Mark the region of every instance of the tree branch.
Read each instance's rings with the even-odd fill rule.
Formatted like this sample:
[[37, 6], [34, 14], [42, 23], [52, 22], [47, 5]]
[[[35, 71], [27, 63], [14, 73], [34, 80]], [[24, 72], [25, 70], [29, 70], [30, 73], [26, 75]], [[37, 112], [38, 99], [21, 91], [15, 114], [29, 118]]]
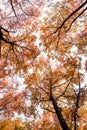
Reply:
[[[75, 14], [82, 8], [87, 4], [87, 0], [84, 1], [86, 2], [84, 2], [76, 9], [65, 19], [62, 23], [56, 30], [57, 31], [52, 32], [54, 33], [58, 32], [65, 24], [71, 17]], [[85, 10], [84, 9], [84, 11], [85, 11]], [[77, 16], [77, 18], [78, 18], [78, 17]]]
[[68, 29], [69, 31], [71, 27], [74, 22], [87, 10], [87, 6], [81, 13], [77, 15], [71, 23], [69, 27], [66, 31], [67, 33]]
[[12, 0], [10, 0], [10, 2], [11, 6], [16, 18], [18, 19], [16, 12], [14, 8]]
[[77, 130], [77, 119], [79, 116], [78, 117], [78, 112], [80, 100], [81, 88], [80, 77], [79, 66], [80, 68], [80, 64], [79, 62], [78, 73], [78, 85], [79, 87], [78, 92], [76, 97], [76, 101], [74, 115], [74, 130]]
[[63, 116], [61, 110], [62, 112], [62, 108], [60, 107], [59, 106], [56, 101], [56, 100], [53, 95], [52, 90], [52, 76], [50, 79], [50, 100], [51, 100], [56, 114], [61, 126], [63, 130], [70, 130], [70, 129], [67, 124]]
[[59, 100], [57, 99], [64, 95], [68, 88], [68, 87], [70, 84], [73, 78], [74, 77], [72, 77], [66, 87], [62, 94], [57, 97], [56, 100]]
[[41, 107], [41, 109], [43, 109], [52, 113], [55, 113], [55, 111], [49, 110], [51, 109]]
[[22, 41], [24, 38], [20, 40], [16, 41], [10, 41], [4, 38], [3, 36], [4, 35], [0, 36], [0, 40], [1, 40], [8, 44], [12, 46], [12, 48], [15, 46], [17, 46], [23, 49], [25, 49], [31, 51], [35, 56], [36, 58], [35, 52], [29, 48], [25, 46], [22, 46], [16, 43], [17, 42]]

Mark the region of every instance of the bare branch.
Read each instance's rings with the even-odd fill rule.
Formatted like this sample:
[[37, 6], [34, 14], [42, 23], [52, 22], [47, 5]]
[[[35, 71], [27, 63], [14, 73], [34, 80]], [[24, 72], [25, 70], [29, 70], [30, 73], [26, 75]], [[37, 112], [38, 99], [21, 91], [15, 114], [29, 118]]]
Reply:
[[87, 0], [84, 1], [86, 2], [84, 2], [76, 9], [71, 13], [70, 14], [62, 23], [56, 30], [56, 31], [52, 33], [54, 33], [58, 32], [60, 29], [61, 31], [61, 29], [70, 18], [75, 14], [82, 8], [87, 4]]
[[52, 87], [52, 89], [56, 89], [54, 88], [59, 87], [67, 83], [67, 81], [65, 82], [60, 84]]
[[73, 78], [74, 77], [72, 77], [66, 87], [62, 94], [57, 97], [56, 100], [59, 100], [57, 99], [64, 95], [66, 91], [68, 88], [68, 87], [70, 84]]
[[84, 13], [87, 9], [87, 6], [81, 13], [77, 15], [71, 23], [69, 27], [66, 31], [66, 32], [69, 31], [73, 23]]
[[23, 49], [25, 49], [31, 51], [35, 56], [36, 58], [35, 52], [29, 48], [25, 46], [22, 46], [16, 43], [17, 42], [24, 40], [23, 39], [16, 41], [10, 41], [2, 37], [0, 37], [0, 39], [6, 43], [10, 44], [12, 46], [17, 46]]
[[79, 104], [80, 106], [79, 102], [80, 104], [80, 100], [81, 88], [80, 77], [79, 66], [80, 68], [80, 64], [81, 60], [79, 63], [78, 70], [78, 88], [79, 86], [78, 91], [76, 98], [76, 101], [74, 115], [74, 130], [77, 130], [77, 118], [79, 117], [78, 114]]
[[0, 31], [3, 30], [8, 33], [11, 32], [1, 26], [0, 27]]
[[40, 108], [50, 112], [55, 113], [55, 112], [47, 108], [44, 108], [42, 107]]
[[13, 5], [13, 4], [12, 0], [10, 0], [11, 6], [14, 13], [17, 19], [18, 19], [15, 9]]
[[50, 94], [44, 89], [44, 88], [39, 85], [38, 86], [39, 88], [48, 95]]

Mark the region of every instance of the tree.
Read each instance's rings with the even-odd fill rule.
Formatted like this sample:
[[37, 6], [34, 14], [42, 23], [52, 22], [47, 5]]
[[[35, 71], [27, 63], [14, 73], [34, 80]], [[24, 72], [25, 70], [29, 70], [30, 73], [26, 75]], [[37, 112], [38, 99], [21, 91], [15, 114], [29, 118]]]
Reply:
[[[20, 83], [17, 81], [18, 76], [16, 75], [14, 75], [13, 79], [11, 76], [11, 78], [8, 76], [4, 76], [4, 74], [5, 73], [0, 73], [3, 74], [3, 77], [1, 77], [0, 82], [0, 119], [3, 119], [4, 116], [5, 118], [9, 119], [14, 116], [15, 113], [13, 112], [18, 112], [19, 114], [24, 111], [24, 113], [26, 113], [26, 109], [28, 109], [28, 108], [25, 102], [27, 95], [27, 91], [26, 91], [22, 89], [19, 91], [19, 88], [23, 83], [24, 82]], [[1, 72], [3, 72], [3, 62], [1, 62], [2, 64], [0, 64], [0, 68]]]
[[[47, 130], [51, 129], [52, 130], [59, 129], [60, 130], [61, 128], [58, 121], [53, 113], [48, 113], [47, 111], [43, 113], [40, 118], [35, 121], [32, 127], [33, 130], [39, 130], [40, 129]], [[47, 117], [47, 115], [48, 115], [48, 116]]]
[[[25, 80], [26, 87], [25, 89], [29, 91], [29, 95], [23, 93], [19, 94], [20, 100], [16, 100], [15, 103], [19, 104], [21, 100], [21, 96], [22, 94], [24, 99], [28, 96], [28, 98], [32, 104], [28, 106], [29, 109], [25, 112], [20, 110], [23, 106], [27, 108], [26, 104], [22, 104], [18, 105], [19, 111], [16, 110], [14, 104], [13, 106], [11, 111], [24, 112], [26, 116], [33, 115], [39, 118], [38, 110], [38, 106], [43, 109], [43, 113], [42, 118], [46, 116], [45, 111], [53, 113], [53, 121], [57, 117], [60, 125], [58, 129], [69, 130], [73, 130], [82, 129], [78, 125], [80, 124], [83, 130], [86, 126], [81, 123], [86, 121], [86, 118], [82, 120], [81, 112], [84, 107], [85, 112], [86, 110], [87, 86], [85, 82], [85, 69], [83, 69], [83, 56], [85, 57], [87, 49], [86, 48], [87, 43], [86, 42], [87, 38], [86, 37], [87, 32], [86, 31], [86, 9], [87, 1], [79, 2], [75, 1], [64, 0], [60, 2], [47, 1], [46, 4], [44, 2], [44, 6], [49, 5], [49, 11], [45, 12], [46, 17], [42, 16], [44, 15], [44, 10], [38, 10], [37, 6], [32, 4], [27, 0], [22, 3], [22, 1], [18, 2], [14, 2], [10, 0], [10, 5], [13, 11], [9, 16], [10, 18], [7, 17], [2, 23], [3, 19], [0, 20], [2, 22], [0, 28], [1, 56], [3, 62], [1, 64], [3, 69], [1, 69], [2, 73], [0, 76], [2, 78], [3, 74], [7, 74], [7, 75], [12, 77], [13, 74], [19, 75], [19, 74], [23, 76]], [[5, 93], [4, 99], [1, 100], [1, 107], [8, 94], [8, 101], [12, 102], [14, 103], [15, 95], [12, 95], [14, 90], [15, 89], [11, 90], [11, 94], [9, 97], [9, 91], [7, 94]], [[30, 9], [36, 13], [38, 17], [32, 16], [29, 20], [28, 9]], [[50, 119], [46, 124], [45, 119], [41, 121], [40, 127], [41, 125], [41, 129], [45, 129], [47, 127], [43, 127], [44, 121], [46, 126], [50, 124]], [[7, 72], [4, 73], [4, 71], [7, 67]], [[6, 15], [1, 11], [3, 15], [7, 16], [7, 11]], [[15, 34], [11, 34], [16, 30], [17, 30]], [[84, 64], [86, 68], [86, 60]], [[27, 3], [31, 4], [32, 8]], [[2, 25], [5, 23], [4, 28]], [[8, 19], [9, 23], [6, 23]], [[14, 23], [13, 21], [12, 17], [14, 19]], [[22, 103], [25, 101], [23, 99]], [[3, 111], [5, 108], [3, 106]], [[9, 67], [10, 73], [8, 70]], [[50, 117], [50, 114], [47, 115]], [[36, 122], [37, 129], [38, 127]], [[36, 4], [38, 4], [37, 0]], [[26, 5], [23, 7], [22, 5]], [[16, 25], [15, 27], [12, 25]], [[54, 113], [56, 116], [55, 118]], [[13, 73], [12, 71], [13, 68]], [[53, 129], [55, 128], [50, 128]]]
[[[41, 37], [44, 42], [41, 44], [45, 46], [44, 48], [44, 52], [43, 53], [45, 56], [40, 55], [39, 59], [39, 61], [37, 57], [38, 64], [37, 62], [36, 70], [34, 70], [33, 74], [29, 75], [27, 79], [27, 83], [29, 87], [29, 88], [32, 92], [32, 102], [40, 105], [42, 108], [51, 112], [55, 112], [61, 125], [62, 129], [67, 130], [73, 128], [76, 130], [77, 128], [79, 118], [78, 111], [83, 103], [84, 105], [85, 100], [83, 100], [83, 94], [86, 89], [85, 84], [83, 87], [81, 83], [85, 82], [83, 79], [83, 73], [81, 73], [82, 65], [81, 57], [86, 54], [85, 52], [87, 51], [84, 47], [86, 46], [86, 39], [85, 35], [83, 41], [82, 34], [83, 30], [85, 32], [86, 25], [83, 20], [84, 28], [82, 31], [79, 30], [80, 26], [78, 23], [78, 19], [83, 18], [81, 19], [85, 19], [85, 14], [87, 1], [84, 1], [84, 2], [80, 4], [78, 8], [74, 6], [75, 9], [71, 12], [66, 6], [65, 8], [65, 1], [62, 2], [64, 3], [56, 3], [51, 10], [48, 15], [50, 14], [49, 18], [48, 16], [44, 18], [45, 20], [44, 26], [42, 28], [42, 35]], [[69, 119], [69, 123], [67, 120], [65, 116], [63, 115], [67, 109], [69, 109], [68, 110], [72, 116], [68, 117]], [[76, 54], [71, 55], [73, 54], [71, 52], [73, 48], [76, 48]], [[61, 13], [63, 16], [62, 18], [60, 15]], [[78, 36], [78, 30], [80, 31]], [[68, 16], [66, 15], [68, 12]], [[68, 3], [71, 4], [73, 3]]]
[[[17, 113], [19, 114], [24, 111], [25, 115], [27, 110], [28, 112], [29, 104], [28, 107], [26, 103], [25, 103], [27, 99], [27, 90], [21, 90], [19, 93], [19, 87], [24, 86], [16, 80], [18, 80], [18, 78], [22, 78], [21, 80], [23, 80], [23, 76], [22, 77], [23, 72], [23, 70], [25, 74], [27, 66], [31, 66], [32, 61], [38, 53], [38, 49], [35, 44], [34, 46], [34, 41], [36, 40], [36, 36], [32, 34], [35, 31], [33, 30], [36, 23], [34, 22], [37, 18], [38, 17], [40, 12], [38, 6], [40, 6], [40, 0], [38, 4], [37, 0], [35, 3], [25, 0], [24, 2], [22, 1], [15, 1], [11, 0], [6, 2], [1, 1], [1, 6], [2, 4], [3, 8], [1, 8], [0, 15], [1, 16], [0, 21], [0, 73], [0, 93], [1, 97], [0, 100], [0, 108], [1, 118], [6, 117], [4, 118], [9, 118], [13, 117], [15, 112], [19, 112]], [[33, 26], [31, 23], [33, 20]], [[4, 9], [7, 7], [7, 10]], [[35, 32], [37, 30], [36, 28]], [[25, 63], [26, 61], [26, 65]]]
[[[1, 14], [0, 23], [0, 57], [6, 60], [5, 65], [11, 66], [11, 65], [15, 67], [14, 71], [20, 69], [24, 67], [26, 70], [26, 65], [21, 66], [20, 65], [21, 64], [22, 65], [23, 61], [24, 63], [26, 58], [27, 58], [31, 60], [33, 58], [38, 54], [38, 50], [36, 46], [35, 44], [34, 46], [34, 41], [36, 40], [36, 36], [32, 34], [35, 31], [33, 30], [36, 23], [34, 22], [37, 18], [38, 17], [40, 12], [38, 8], [38, 7], [41, 4], [38, 5], [38, 3], [36, 0], [35, 4], [29, 1], [25, 0], [24, 2], [22, 1], [15, 1], [11, 0], [6, 2], [2, 2], [2, 6], [5, 8], [2, 8], [0, 14]], [[34, 24], [33, 25], [31, 24], [32, 20]], [[9, 65], [9, 60], [11, 61], [10, 63]], [[4, 9], [7, 8], [7, 10]], [[21, 63], [19, 64], [19, 61]]]

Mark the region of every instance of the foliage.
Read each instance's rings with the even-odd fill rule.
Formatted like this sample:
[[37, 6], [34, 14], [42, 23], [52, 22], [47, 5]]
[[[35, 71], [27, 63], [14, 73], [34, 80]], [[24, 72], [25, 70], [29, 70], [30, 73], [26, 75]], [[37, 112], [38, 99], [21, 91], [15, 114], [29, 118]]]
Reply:
[[[38, 130], [40, 129], [45, 130], [49, 129], [54, 130], [54, 129], [73, 130], [81, 130], [86, 129], [87, 123], [87, 119], [86, 115], [87, 111], [86, 103], [87, 95], [87, 85], [86, 81], [87, 61], [86, 57], [87, 55], [87, 35], [86, 9], [87, 1], [75, 1], [65, 0], [54, 2], [53, 0], [49, 1], [36, 1], [20, 0], [14, 1], [10, 0], [6, 3], [2, 2], [4, 7], [4, 9], [0, 10], [1, 19], [0, 17], [0, 59], [0, 94], [1, 94], [0, 101], [0, 106], [1, 118], [9, 119], [10, 121], [1, 122], [1, 126], [7, 129], [20, 129], [18, 130], [31, 129]], [[31, 118], [32, 121], [26, 122], [23, 125], [20, 120], [17, 120], [18, 123], [16, 128], [13, 127], [15, 121], [10, 120], [14, 116], [14, 112], [16, 112], [19, 114], [24, 113], [26, 117]], [[17, 78], [21, 77], [23, 81], [21, 85]], [[22, 91], [22, 84], [24, 85], [24, 89]], [[42, 108], [43, 112], [41, 114], [40, 112]], [[15, 76], [17, 77], [13, 82]], [[6, 6], [8, 10], [5, 10]], [[46, 11], [44, 10], [46, 6]]]
[[17, 119], [15, 120], [11, 120], [13, 121], [8, 120], [4, 121], [0, 121], [0, 130], [8, 130], [6, 129], [11, 130], [25, 130], [25, 126], [22, 124], [21, 120]]

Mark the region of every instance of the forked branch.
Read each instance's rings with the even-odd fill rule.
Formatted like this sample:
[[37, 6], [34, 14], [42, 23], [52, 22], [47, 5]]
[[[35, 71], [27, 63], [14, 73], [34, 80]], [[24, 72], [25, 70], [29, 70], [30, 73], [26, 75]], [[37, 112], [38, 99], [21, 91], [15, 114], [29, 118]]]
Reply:
[[[87, 0], [85, 0], [80, 6], [71, 13], [70, 14], [62, 23], [56, 30], [57, 31], [52, 32], [55, 33], [61, 30], [67, 21], [79, 11], [87, 4]], [[70, 26], [72, 25], [72, 23], [74, 23], [79, 16], [86, 11], [87, 8], [86, 8], [78, 15], [76, 15], [78, 16], [74, 19]]]

